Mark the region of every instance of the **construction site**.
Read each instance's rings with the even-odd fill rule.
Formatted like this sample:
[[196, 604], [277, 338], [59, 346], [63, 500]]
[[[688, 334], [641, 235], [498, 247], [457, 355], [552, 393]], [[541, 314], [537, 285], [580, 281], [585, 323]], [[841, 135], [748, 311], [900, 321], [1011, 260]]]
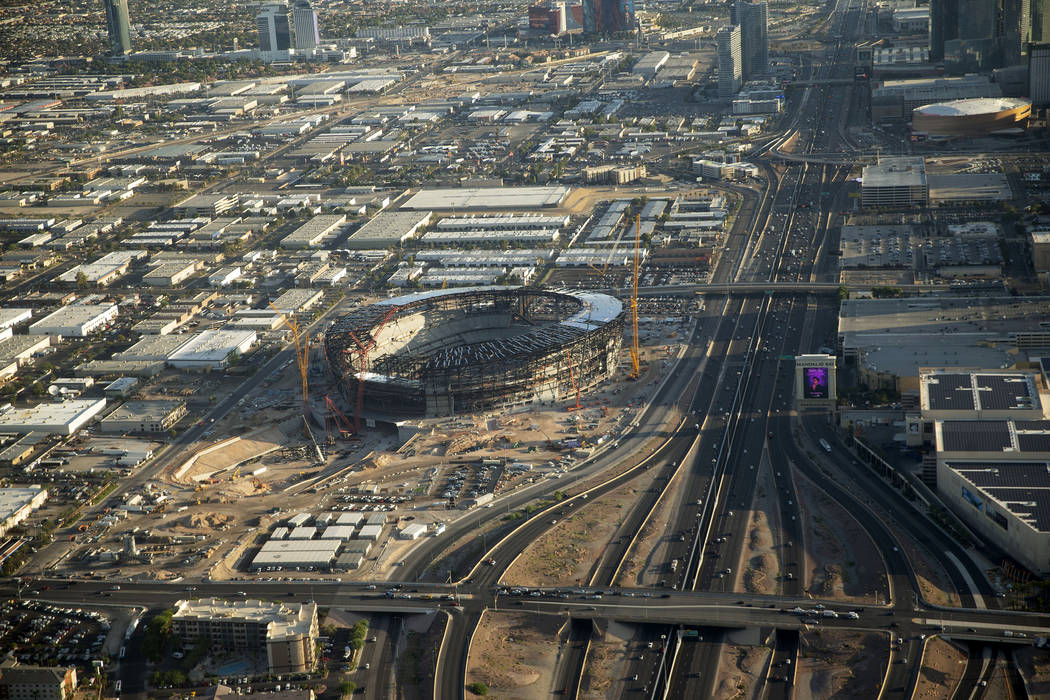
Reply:
[[324, 343], [327, 365], [349, 405], [355, 406], [355, 419], [363, 415], [373, 420], [450, 416], [534, 403], [566, 400], [603, 382], [617, 371], [623, 336], [625, 311], [622, 301], [604, 294], [573, 291], [565, 292], [519, 287], [479, 287], [423, 292], [389, 299], [358, 309], [336, 320], [326, 333]]

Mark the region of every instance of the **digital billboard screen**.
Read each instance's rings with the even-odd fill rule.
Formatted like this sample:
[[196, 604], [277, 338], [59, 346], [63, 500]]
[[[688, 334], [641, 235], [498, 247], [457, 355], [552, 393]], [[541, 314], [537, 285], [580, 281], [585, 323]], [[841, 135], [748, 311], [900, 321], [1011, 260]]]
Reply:
[[829, 398], [829, 370], [825, 367], [806, 367], [803, 376], [804, 382], [803, 390], [804, 398], [809, 399], [825, 399]]

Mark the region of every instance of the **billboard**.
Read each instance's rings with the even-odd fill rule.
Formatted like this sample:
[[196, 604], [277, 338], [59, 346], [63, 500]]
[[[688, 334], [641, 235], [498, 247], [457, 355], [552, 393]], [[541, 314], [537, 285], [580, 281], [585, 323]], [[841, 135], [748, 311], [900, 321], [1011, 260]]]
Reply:
[[803, 395], [805, 399], [829, 399], [829, 369], [826, 367], [807, 367], [803, 369]]

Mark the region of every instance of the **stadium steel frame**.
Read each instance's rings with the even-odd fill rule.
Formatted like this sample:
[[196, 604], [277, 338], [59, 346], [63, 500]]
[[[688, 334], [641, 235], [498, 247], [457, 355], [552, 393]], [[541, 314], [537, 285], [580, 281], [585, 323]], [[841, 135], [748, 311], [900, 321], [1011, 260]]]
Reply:
[[[325, 346], [329, 368], [349, 405], [354, 407], [359, 381], [364, 378], [364, 414], [378, 418], [448, 416], [545, 401], [559, 401], [575, 395], [577, 385], [583, 393], [614, 374], [619, 364], [625, 315], [621, 301], [596, 293], [493, 286], [423, 292], [386, 300], [359, 308], [337, 319], [325, 334]], [[480, 334], [492, 328], [492, 338], [471, 341], [455, 337], [437, 337], [412, 351], [384, 351], [400, 320], [415, 319], [420, 326], [434, 327], [459, 322], [474, 316], [480, 324], [469, 332]], [[508, 322], [508, 333], [502, 338], [493, 319]], [[379, 335], [371, 354], [361, 352], [361, 347], [369, 347], [376, 329]]]

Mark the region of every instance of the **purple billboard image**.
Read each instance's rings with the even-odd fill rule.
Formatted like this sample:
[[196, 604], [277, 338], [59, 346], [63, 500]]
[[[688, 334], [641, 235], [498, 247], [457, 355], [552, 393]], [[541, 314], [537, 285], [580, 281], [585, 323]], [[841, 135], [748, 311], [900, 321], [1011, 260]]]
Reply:
[[804, 369], [803, 379], [804, 383], [803, 390], [804, 398], [809, 399], [825, 399], [829, 398], [829, 383], [828, 368], [824, 367], [810, 367]]

